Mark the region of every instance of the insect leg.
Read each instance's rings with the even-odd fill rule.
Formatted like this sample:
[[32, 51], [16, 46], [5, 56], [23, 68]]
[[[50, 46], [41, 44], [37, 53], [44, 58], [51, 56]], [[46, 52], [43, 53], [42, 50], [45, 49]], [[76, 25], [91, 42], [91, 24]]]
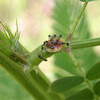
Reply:
[[39, 54], [38, 53], [38, 57], [43, 60], [46, 61], [48, 60], [44, 58]]

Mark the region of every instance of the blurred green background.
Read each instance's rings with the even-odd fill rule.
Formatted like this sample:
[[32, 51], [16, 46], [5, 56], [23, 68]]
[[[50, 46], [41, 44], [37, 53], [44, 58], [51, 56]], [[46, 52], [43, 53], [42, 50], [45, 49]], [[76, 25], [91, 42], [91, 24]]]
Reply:
[[[20, 41], [30, 52], [41, 44], [45, 40], [47, 39], [49, 34], [55, 34], [52, 29], [52, 27], [53, 21], [51, 17], [52, 13], [52, 9], [54, 6], [54, 0], [0, 0], [0, 19], [3, 23], [7, 23], [10, 27], [13, 33], [16, 29], [16, 19], [18, 20], [18, 24], [20, 33]], [[24, 90], [20, 85], [0, 67], [0, 100], [32, 100], [32, 97], [25, 91]], [[100, 3], [99, 1], [95, 1], [89, 3], [86, 9], [87, 21], [88, 19], [87, 23], [90, 29], [91, 36], [89, 37], [93, 38], [100, 37], [100, 28], [99, 24], [100, 20]], [[56, 77], [53, 73], [55, 70], [53, 69], [57, 66], [54, 63], [54, 56], [53, 56], [48, 59], [48, 62], [42, 62], [39, 67], [40, 67], [43, 72], [47, 75], [52, 82]], [[100, 47], [94, 47], [93, 49], [96, 55], [99, 56], [100, 56]], [[2, 28], [0, 25], [0, 30], [2, 30]], [[78, 13], [77, 10], [76, 12]]]

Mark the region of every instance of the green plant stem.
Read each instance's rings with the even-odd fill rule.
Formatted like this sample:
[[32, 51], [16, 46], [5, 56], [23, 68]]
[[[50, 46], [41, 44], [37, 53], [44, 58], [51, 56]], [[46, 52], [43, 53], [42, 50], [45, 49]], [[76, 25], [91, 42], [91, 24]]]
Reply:
[[72, 50], [77, 49], [85, 48], [89, 47], [98, 46], [100, 45], [100, 38], [97, 38], [93, 39], [88, 39], [81, 41], [71, 42], [70, 46], [71, 44], [71, 48]]
[[[42, 98], [43, 100], [47, 100], [48, 97], [48, 100], [62, 100], [62, 97], [58, 95], [49, 93], [47, 93], [47, 90], [49, 86], [49, 83], [45, 81], [45, 78], [42, 78], [42, 74], [38, 73], [39, 74], [38, 79], [34, 73], [34, 71], [31, 71], [31, 73], [28, 73], [23, 71], [23, 67], [13, 61], [7, 56], [2, 52], [2, 48], [1, 47], [0, 54], [0, 63], [3, 67], [5, 69], [19, 82], [20, 82], [29, 93], [35, 98], [37, 99], [35, 100], [40, 100]], [[55, 53], [50, 53], [46, 51], [42, 51], [41, 48], [41, 44], [39, 47], [32, 52], [30, 54], [29, 58], [32, 57], [30, 58], [32, 59], [28, 59], [32, 61], [30, 62], [32, 67], [37, 66], [38, 66], [42, 61], [44, 61], [39, 58], [38, 59], [38, 55], [40, 52], [42, 56], [46, 58], [47, 58], [53, 55]], [[100, 45], [100, 38], [95, 38], [97, 39], [90, 39], [82, 41], [71, 42], [70, 45], [72, 50], [77, 49], [83, 48], [96, 46]], [[7, 47], [9, 46], [2, 44], [4, 43], [0, 42], [1, 43], [0, 45], [4, 45], [5, 47], [3, 51], [6, 51], [8, 48], [12, 53], [12, 50]], [[66, 48], [66, 44], [61, 51], [59, 52], [65, 52]], [[17, 54], [14, 55], [19, 56], [19, 54], [15, 55]], [[43, 86], [46, 84], [46, 87]], [[7, 53], [9, 53], [8, 51]]]
[[84, 76], [84, 81], [89, 90], [91, 91], [93, 95], [95, 100], [100, 100], [98, 95], [96, 95], [93, 89], [93, 87], [91, 83], [86, 77], [86, 75], [83, 71], [80, 66], [76, 66], [78, 70], [78, 72], [83, 78]]
[[94, 94], [93, 88], [91, 84], [88, 79], [84, 78], [86, 79], [84, 80], [88, 87], [92, 92]]
[[93, 89], [93, 87], [89, 80], [85, 78], [85, 80], [84, 80], [87, 86], [93, 94], [94, 95], [94, 99], [96, 100], [100, 100], [99, 98], [100, 97], [96, 95]]
[[78, 70], [78, 72], [83, 78], [84, 76], [84, 81], [87, 87], [92, 93], [94, 97], [95, 100], [99, 100], [99, 96], [96, 95], [93, 89], [93, 87], [90, 81], [86, 78], [86, 74], [85, 74], [80, 66], [76, 66]]
[[[32, 77], [30, 73], [31, 72], [24, 72], [22, 66], [19, 65], [13, 61], [4, 54], [1, 52], [0, 53], [0, 66], [1, 64], [3, 68], [7, 71], [20, 83], [21, 83], [21, 84], [33, 97], [34, 98], [36, 99], [34, 100], [58, 100], [56, 99], [61, 100], [63, 99], [59, 98], [61, 97], [55, 94], [49, 94], [44, 88], [46, 87], [42, 87], [46, 84], [48, 85], [47, 86], [46, 88], [50, 87], [49, 86], [47, 82], [43, 80], [45, 79], [43, 77], [42, 79], [42, 75], [38, 73], [41, 77], [38, 78], [36, 76]], [[31, 71], [34, 73], [35, 73], [35, 71]], [[41, 84], [44, 82], [45, 84]], [[38, 81], [39, 83], [36, 82]], [[41, 79], [41, 83], [40, 81]]]
[[83, 77], [85, 78], [85, 73], [80, 66], [76, 66], [77, 68], [78, 73]]
[[[13, 75], [11, 76], [14, 76], [16, 80], [22, 84], [25, 88], [27, 90], [28, 90], [31, 95], [35, 98], [36, 98], [40, 99], [38, 95], [35, 94], [39, 94], [42, 99], [43, 97], [43, 100], [48, 99], [46, 98], [50, 98], [47, 100], [53, 100], [54, 97], [54, 99], [55, 100], [55, 98], [61, 98], [57, 95], [48, 93], [46, 91], [49, 85], [47, 81], [48, 86], [44, 87], [44, 86], [46, 83], [45, 84], [45, 80], [46, 79], [42, 78], [39, 80], [38, 79], [40, 78], [36, 78], [36, 75], [34, 74], [35, 75], [33, 78], [33, 72], [29, 73], [31, 74], [27, 73], [24, 73], [22, 66], [20, 66], [10, 59], [7, 57], [9, 56], [7, 56], [1, 52], [0, 53], [0, 63], [3, 67], [4, 68], [11, 74]], [[70, 45], [72, 50], [77, 49], [83, 48], [96, 46], [100, 45], [100, 38], [95, 38], [97, 39], [90, 39], [82, 41], [71, 42]], [[39, 47], [32, 52], [30, 54], [29, 58], [32, 57], [32, 58], [28, 60], [31, 60], [32, 67], [37, 66], [43, 61], [43, 59], [42, 61], [39, 57], [38, 59], [38, 55], [40, 52], [42, 56], [46, 58], [47, 58], [53, 55], [55, 53], [50, 53], [46, 51], [42, 51], [41, 48], [41, 44]], [[66, 44], [61, 51], [59, 52], [65, 52], [66, 48]], [[8, 47], [5, 44], [6, 49], [5, 47], [6, 51]], [[42, 80], [43, 84], [40, 84]], [[42, 76], [39, 74], [41, 73], [37, 73], [41, 76], [39, 76], [40, 77]], [[16, 56], [18, 56], [17, 54]], [[44, 79], [44, 83], [43, 81]], [[2, 43], [1, 44], [2, 46]]]
[[27, 64], [27, 61], [25, 59], [12, 49], [5, 43], [1, 40], [0, 41], [3, 45], [4, 45], [13, 53], [19, 58], [26, 64]]
[[[77, 49], [85, 48], [89, 47], [98, 46], [100, 45], [100, 38], [97, 38], [93, 39], [89, 39], [81, 41], [77, 41], [73, 42], [70, 43], [70, 46], [72, 50]], [[30, 62], [32, 65], [33, 66], [37, 66], [44, 60], [42, 60], [38, 58], [38, 54], [40, 54], [41, 52], [41, 56], [42, 56], [46, 58], [47, 58], [53, 55], [55, 53], [50, 53], [46, 51], [44, 53], [41, 49], [41, 44], [40, 46], [31, 52], [29, 58], [30, 58]], [[6, 47], [6, 48], [3, 48], [3, 51], [6, 51], [6, 53], [10, 54], [8, 53], [10, 52], [8, 52], [10, 50], [12, 52], [19, 58], [19, 56], [25, 63], [26, 62], [24, 58], [22, 59], [22, 57], [20, 57], [20, 56], [17, 52], [16, 54], [15, 51], [14, 51], [8, 46], [4, 44], [6, 43], [2, 43], [1, 40], [0, 41], [2, 44], [2, 45]], [[66, 46], [60, 51], [61, 52], [65, 52]], [[7, 49], [8, 47], [8, 51], [7, 52]]]
[[[38, 66], [43, 60], [38, 57], [38, 54], [42, 53], [41, 54], [41, 55], [43, 58], [47, 58], [52, 56], [52, 55], [56, 53], [51, 53], [46, 51], [45, 49], [45, 51], [41, 50], [41, 44], [40, 46], [31, 52], [29, 58], [30, 64], [31, 62], [31, 67], [36, 66]], [[99, 46], [100, 44], [100, 38], [95, 38], [97, 39], [89, 39], [81, 41], [72, 42], [71, 41], [70, 46], [72, 50], [77, 49], [86, 48], [95, 46]], [[65, 45], [60, 52], [67, 52], [66, 51], [66, 45]], [[58, 53], [59, 53], [59, 52], [55, 52]]]
[[[89, 47], [98, 46], [100, 45], [100, 38], [95, 38], [97, 39], [89, 39], [81, 41], [72, 42], [71, 41], [70, 46], [72, 50], [77, 49], [85, 48]], [[42, 60], [38, 58], [37, 54], [38, 55], [41, 51], [42, 52], [41, 50], [41, 46], [39, 47], [34, 51], [32, 53], [31, 52], [32, 56], [36, 56], [34, 57], [36, 61], [37, 60], [37, 63], [35, 64], [40, 64], [42, 61]], [[95, 95], [94, 91], [93, 91], [91, 83], [88, 81], [84, 82], [86, 83], [88, 87], [92, 92], [94, 96], [95, 99], [98, 100], [99, 100], [97, 95]], [[41, 53], [43, 57], [47, 58], [53, 55], [52, 53], [48, 53], [46, 50], [46, 52]], [[79, 72], [79, 75], [81, 72], [81, 74], [84, 78], [85, 80], [85, 74], [81, 68], [79, 67], [81, 66], [77, 66], [77, 68]], [[61, 52], [65, 52], [66, 48], [66, 46], [60, 51]], [[35, 61], [32, 61], [34, 65], [34, 63]], [[38, 59], [39, 59], [39, 63], [38, 63]], [[46, 55], [46, 56], [45, 57], [45, 55]], [[31, 60], [32, 60], [32, 59], [31, 58]]]
[[86, 0], [83, 6], [83, 8], [82, 8], [80, 13], [77, 17], [75, 21], [73, 26], [72, 31], [70, 34], [71, 34], [71, 36], [70, 40], [71, 40], [74, 34], [78, 24], [83, 14], [88, 3], [88, 0]]
[[36, 87], [33, 86], [33, 83], [26, 73], [24, 73], [22, 68], [17, 64], [15, 63], [2, 53], [0, 51], [0, 63], [3, 67], [5, 69], [13, 76], [14, 76], [15, 79], [23, 85], [21, 86], [25, 86], [25, 90], [26, 88], [34, 98], [37, 98], [36, 92], [37, 93], [41, 94], [37, 91]]

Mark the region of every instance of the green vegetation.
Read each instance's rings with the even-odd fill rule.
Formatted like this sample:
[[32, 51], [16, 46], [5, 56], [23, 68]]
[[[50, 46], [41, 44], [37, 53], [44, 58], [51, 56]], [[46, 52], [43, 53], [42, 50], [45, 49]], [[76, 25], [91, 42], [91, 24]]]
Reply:
[[[55, 4], [53, 8], [53, 13], [51, 17], [54, 20], [53, 27], [52, 27], [54, 31], [58, 35], [62, 34], [63, 35], [63, 39], [69, 43], [69, 46], [65, 45], [64, 46], [59, 52], [52, 52], [54, 53], [48, 52], [45, 48], [44, 52], [41, 48], [42, 44], [34, 50], [31, 52], [25, 49], [19, 41], [20, 34], [18, 30], [18, 24], [16, 20], [16, 32], [13, 34], [10, 29], [7, 25], [4, 25], [1, 21], [0, 23], [4, 30], [4, 32], [0, 30], [0, 62], [1, 68], [5, 69], [28, 93], [33, 97], [30, 97], [25, 91], [23, 92], [22, 88], [17, 88], [16, 83], [17, 82], [13, 81], [13, 80], [9, 82], [9, 78], [6, 84], [3, 79], [5, 75], [6, 77], [6, 73], [1, 74], [3, 70], [0, 70], [0, 91], [3, 91], [3, 83], [7, 85], [8, 90], [1, 93], [0, 94], [0, 99], [3, 100], [32, 100], [32, 98], [35, 100], [99, 100], [100, 98], [100, 64], [99, 57], [94, 52], [92, 48], [88, 48], [89, 47], [98, 46], [100, 45], [100, 38], [90, 39], [90, 33], [89, 28], [86, 22], [87, 21], [86, 16], [84, 12], [86, 7], [88, 3], [88, 1], [94, 1], [92, 0], [81, 0], [77, 2], [77, 1], [73, 0], [73, 4], [70, 0], [54, 0]], [[42, 58], [50, 58], [53, 54], [55, 58], [54, 62], [57, 67], [55, 70], [58, 70], [59, 73], [54, 73], [57, 79], [57, 80], [51, 82], [38, 67], [39, 65], [43, 60], [38, 57], [39, 56], [37, 55], [41, 53]], [[16, 92], [16, 96], [14, 93], [13, 95], [14, 89], [9, 85], [13, 85], [14, 88], [15, 86]], [[83, 1], [84, 3], [83, 7], [81, 7], [80, 2]], [[78, 3], [79, 7], [76, 7], [76, 3]], [[79, 64], [75, 63], [79, 61]], [[82, 50], [85, 48], [87, 48], [88, 49]], [[10, 89], [12, 92], [9, 93]], [[4, 93], [8, 95], [3, 95]], [[69, 52], [65, 51], [69, 50]], [[78, 11], [78, 13], [75, 12]]]

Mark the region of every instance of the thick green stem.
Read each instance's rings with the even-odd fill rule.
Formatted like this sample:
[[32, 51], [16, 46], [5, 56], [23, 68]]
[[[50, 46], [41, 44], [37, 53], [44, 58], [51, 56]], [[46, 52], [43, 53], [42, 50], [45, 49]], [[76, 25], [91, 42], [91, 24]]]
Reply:
[[[35, 71], [34, 70], [30, 72], [24, 72], [23, 68], [21, 68], [23, 67], [19, 65], [13, 61], [4, 54], [1, 52], [0, 53], [0, 66], [1, 64], [3, 68], [7, 71], [20, 83], [21, 83], [21, 84], [33, 97], [34, 98], [36, 99], [34, 100], [62, 100], [61, 97], [53, 93], [52, 94], [47, 92], [47, 90], [49, 87], [48, 81], [47, 83], [42, 76], [42, 72], [41, 75], [39, 72], [37, 77], [35, 74]], [[33, 74], [34, 76], [33, 78], [32, 76]], [[31, 74], [32, 72], [32, 75]]]
[[74, 23], [71, 33], [70, 32], [71, 36], [70, 38], [71, 40], [74, 34], [78, 24], [83, 14], [88, 3], [88, 0], [86, 0], [83, 6], [83, 8], [82, 8], [80, 13], [77, 17]]
[[85, 48], [89, 47], [98, 46], [100, 45], [100, 38], [96, 38], [94, 39], [89, 39], [81, 41], [72, 42], [71, 44], [71, 48], [72, 50], [77, 49]]
[[[53, 100], [54, 97], [54, 100], [57, 98], [59, 98], [59, 99], [60, 100], [60, 98], [62, 98], [55, 94], [47, 93], [46, 90], [47, 90], [49, 85], [48, 82], [46, 83], [45, 78], [41, 78], [40, 72], [38, 75], [39, 75], [39, 78], [36, 78], [35, 72], [33, 71], [29, 74], [30, 73], [25, 73], [23, 72], [23, 68], [17, 64], [15, 63], [1, 52], [0, 53], [0, 64], [11, 74], [16, 78], [14, 79], [16, 79], [30, 92], [32, 96], [39, 99], [41, 98], [43, 98], [43, 100], [48, 99], [46, 98], [50, 98], [47, 100]], [[37, 66], [44, 60], [41, 60], [38, 56], [38, 54], [42, 54], [40, 55], [46, 58], [47, 58], [53, 55], [55, 53], [50, 53], [45, 50], [46, 51], [41, 50], [41, 44], [39, 47], [32, 52], [31, 52], [29, 56], [29, 60], [31, 64], [32, 67]], [[100, 45], [100, 38], [96, 38], [98, 39], [90, 39], [82, 41], [71, 42], [70, 45], [70, 46], [72, 50], [77, 49], [83, 48], [96, 46]], [[64, 45], [63, 49], [59, 52], [65, 52], [66, 48], [66, 45]], [[45, 88], [44, 86], [45, 84], [47, 84]], [[40, 96], [41, 97], [39, 98], [40, 97], [37, 94], [41, 95]], [[6, 49], [5, 47], [6, 50], [8, 47], [7, 48], [5, 44]], [[1, 44], [3, 43], [1, 42], [0, 42]], [[17, 54], [16, 56], [18, 56]], [[35, 76], [33, 76], [34, 74]]]
[[15, 63], [2, 53], [0, 51], [0, 63], [3, 67], [5, 69], [13, 76], [14, 76], [15, 79], [23, 85], [21, 86], [24, 86], [26, 90], [28, 90], [31, 95], [35, 98], [38, 98], [39, 99], [37, 94], [40, 94], [41, 94], [40, 97], [41, 95], [41, 98], [45, 99], [43, 98], [45, 97], [43, 97], [40, 91], [40, 93], [39, 93], [37, 88], [35, 87], [33, 86], [35, 86], [27, 73], [24, 73], [22, 68], [17, 64]]
[[[46, 51], [45, 49], [45, 51], [41, 50], [41, 44], [39, 47], [30, 53], [29, 60], [31, 64], [31, 67], [36, 66], [38, 66], [43, 60], [38, 57], [38, 53], [39, 55], [41, 52], [41, 56], [44, 58], [47, 58], [53, 55], [54, 54], [56, 53], [51, 53]], [[100, 44], [100, 38], [95, 38], [97, 39], [89, 39], [81, 41], [72, 42], [71, 41], [70, 46], [72, 50], [77, 49], [86, 48], [95, 46], [99, 46]], [[61, 51], [60, 52], [66, 52], [66, 44]], [[59, 52], [55, 52], [58, 53], [59, 53]]]

